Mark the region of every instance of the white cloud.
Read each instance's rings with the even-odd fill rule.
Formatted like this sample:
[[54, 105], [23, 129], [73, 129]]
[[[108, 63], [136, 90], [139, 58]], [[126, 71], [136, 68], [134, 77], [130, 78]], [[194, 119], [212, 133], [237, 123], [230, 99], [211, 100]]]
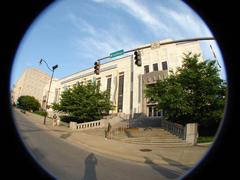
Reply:
[[125, 27], [124, 23], [111, 24], [102, 29], [100, 27], [96, 27], [88, 22], [82, 18], [78, 17], [74, 14], [73, 13], [69, 13], [68, 17], [69, 17], [74, 27], [82, 32], [84, 31], [85, 32], [89, 34], [85, 35], [79, 33], [79, 36], [75, 36], [73, 40], [74, 47], [76, 48], [76, 51], [79, 57], [82, 57], [87, 58], [84, 60], [83, 58], [83, 61], [87, 61], [87, 59], [91, 59], [95, 59], [100, 58], [107, 56], [112, 52], [120, 49], [124, 49], [127, 50], [141, 44], [140, 42], [135, 39], [132, 38], [132, 36], [127, 27]]
[[105, 2], [105, 0], [92, 0], [93, 2], [100, 3]]
[[161, 36], [162, 37], [170, 37], [176, 39], [190, 37], [190, 36], [195, 37], [211, 36], [211, 33], [207, 27], [201, 19], [197, 17], [197, 15], [181, 2], [176, 3], [176, 6], [182, 6], [178, 8], [169, 7], [165, 6], [160, 0], [159, 6], [153, 7], [154, 6], [149, 7], [145, 4], [141, 3], [141, 1], [133, 0], [111, 0], [109, 1], [100, 1], [106, 3], [107, 2], [116, 8], [120, 8], [142, 22], [147, 27], [151, 30], [150, 33], [154, 33], [157, 37]]
[[168, 29], [168, 27], [157, 18], [157, 16], [152, 13], [152, 11], [145, 6], [139, 3], [139, 1], [133, 0], [115, 0], [114, 2], [124, 6], [123, 9], [123, 10], [127, 10], [128, 14], [129, 13], [136, 18], [140, 20], [148, 27], [155, 32], [159, 32], [159, 30], [163, 31], [167, 31]]
[[[208, 28], [200, 18], [190, 10], [186, 9], [185, 11], [177, 11], [163, 6], [159, 6], [158, 9], [161, 15], [169, 20], [170, 20], [169, 27], [171, 30], [170, 32], [176, 31], [175, 32], [180, 35], [178, 36], [191, 35], [195, 37], [202, 37], [213, 36]], [[173, 27], [170, 28], [170, 25], [171, 26]], [[180, 29], [179, 30], [179, 31], [176, 30]], [[174, 27], [175, 25], [175, 29]]]
[[[141, 43], [133, 39], [129, 36], [127, 36], [127, 32], [120, 31], [116, 29], [114, 34], [112, 33], [113, 29], [108, 29], [110, 30], [101, 30], [96, 34], [90, 37], [78, 38], [75, 43], [76, 43], [76, 47], [79, 54], [87, 58], [95, 59], [101, 58], [107, 56], [112, 52], [121, 49], [128, 50], [140, 44]], [[115, 34], [122, 34], [122, 37], [114, 35]]]
[[68, 17], [72, 23], [73, 26], [79, 30], [82, 31], [89, 33], [94, 34], [96, 33], [95, 28], [82, 18], [72, 13], [70, 13], [69, 12]]
[[[177, 12], [178, 8], [173, 8], [164, 6], [160, 3], [159, 6], [149, 8], [149, 7], [135, 0], [107, 0], [109, 1], [101, 0], [93, 0], [94, 2], [99, 3], [107, 3], [111, 6], [115, 8], [120, 8], [130, 14], [137, 19], [144, 23], [143, 29], [148, 28], [149, 34], [154, 34], [158, 38], [164, 38], [181, 39], [185, 38], [211, 36], [211, 33], [208, 29], [204, 24], [200, 18], [189, 9], [181, 8]], [[88, 36], [79, 36], [75, 41], [75, 46], [77, 49], [79, 54], [87, 58], [100, 58], [106, 56], [111, 52], [121, 49], [128, 49], [133, 48], [141, 44], [140, 40], [134, 38], [131, 34], [127, 26], [124, 22], [114, 23], [111, 28], [109, 24], [102, 29], [91, 24], [82, 18], [70, 13], [69, 17], [74, 27], [83, 32], [88, 33]]]
[[148, 7], [142, 4], [141, 4], [139, 0], [107, 0], [109, 1], [101, 0], [94, 0], [95, 2], [102, 3], [106, 3], [111, 6], [118, 9], [119, 8], [120, 8], [128, 13], [134, 17], [138, 20], [140, 20], [143, 24], [144, 22], [144, 27], [148, 27], [152, 32], [152, 33], [159, 34], [159, 32], [167, 31], [169, 30], [167, 26], [159, 20], [158, 16], [157, 14], [153, 14], [152, 9], [146, 8]]

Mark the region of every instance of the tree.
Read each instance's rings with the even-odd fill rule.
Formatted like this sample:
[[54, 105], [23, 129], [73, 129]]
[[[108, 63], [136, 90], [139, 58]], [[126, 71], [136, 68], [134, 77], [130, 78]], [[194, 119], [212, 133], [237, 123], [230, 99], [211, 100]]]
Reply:
[[53, 109], [55, 110], [64, 112], [71, 116], [77, 117], [78, 120], [87, 122], [90, 121], [101, 119], [104, 115], [108, 114], [111, 109], [112, 111], [113, 107], [112, 103], [110, 100], [109, 93], [106, 91], [102, 92], [99, 90], [99, 86], [94, 82], [90, 82], [85, 85], [83, 83], [76, 85], [72, 88], [66, 90], [62, 93], [60, 102], [57, 104], [53, 104]]
[[30, 96], [20, 96], [17, 101], [17, 106], [22, 109], [29, 111], [30, 110], [35, 111], [39, 110], [39, 109], [41, 106], [37, 99], [34, 98], [36, 97]]
[[200, 127], [204, 127], [201, 129], [211, 129], [215, 132], [223, 116], [226, 96], [226, 83], [220, 78], [219, 74], [219, 70], [216, 65], [216, 61], [210, 60], [202, 62], [199, 62], [199, 55], [193, 54], [189, 53], [184, 55], [182, 67], [179, 67], [175, 73], [171, 72], [169, 78], [159, 81], [154, 85], [146, 88], [145, 93], [146, 97], [150, 100], [157, 103], [158, 110], [163, 109], [167, 120], [180, 123], [185, 125], [186, 123], [195, 122], [199, 123]]

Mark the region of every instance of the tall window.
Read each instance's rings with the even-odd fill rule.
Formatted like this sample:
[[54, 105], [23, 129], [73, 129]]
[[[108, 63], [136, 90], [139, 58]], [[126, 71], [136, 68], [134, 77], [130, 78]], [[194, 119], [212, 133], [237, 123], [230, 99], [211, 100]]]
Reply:
[[144, 74], [149, 73], [149, 65], [145, 65], [144, 68]]
[[55, 88], [55, 93], [54, 102], [55, 104], [58, 100], [58, 95], [59, 91], [58, 88]]
[[156, 64], [153, 64], [153, 71], [158, 71], [158, 63], [154, 63]]
[[97, 90], [99, 91], [100, 90], [101, 82], [101, 78], [97, 78], [96, 80]]
[[162, 70], [167, 70], [168, 69], [167, 62], [168, 61], [164, 61], [163, 63], [162, 61]]
[[122, 112], [123, 104], [123, 97], [124, 83], [124, 75], [122, 72], [119, 76], [119, 83], [118, 98], [118, 112]]
[[111, 90], [111, 80], [112, 78], [111, 77], [107, 77], [107, 91], [109, 94], [110, 96]]
[[100, 87], [101, 83], [101, 78], [97, 78], [96, 81], [97, 86]]

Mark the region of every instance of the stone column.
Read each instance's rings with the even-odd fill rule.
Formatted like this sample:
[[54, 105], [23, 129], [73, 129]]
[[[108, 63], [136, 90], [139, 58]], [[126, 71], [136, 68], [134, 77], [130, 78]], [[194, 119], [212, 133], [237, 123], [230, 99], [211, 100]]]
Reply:
[[77, 123], [76, 122], [72, 122], [72, 129], [75, 130], [77, 129]]
[[186, 143], [188, 143], [192, 145], [196, 145], [197, 144], [198, 134], [198, 124], [196, 123], [190, 123], [186, 125]]
[[77, 123], [75, 122], [70, 122], [69, 127], [71, 129], [76, 130], [77, 128]]

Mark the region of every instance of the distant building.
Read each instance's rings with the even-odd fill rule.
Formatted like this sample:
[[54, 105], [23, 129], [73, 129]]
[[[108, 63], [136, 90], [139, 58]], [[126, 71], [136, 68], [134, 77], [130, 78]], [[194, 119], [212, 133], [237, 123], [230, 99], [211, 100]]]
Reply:
[[[52, 103], [57, 103], [59, 101], [60, 95], [60, 85], [58, 79], [54, 79], [54, 77], [51, 84], [51, 86], [49, 94], [48, 105], [52, 106]], [[47, 83], [43, 89], [42, 106], [42, 108], [46, 109], [46, 102], [48, 94], [49, 89], [49, 85], [50, 81], [48, 84]]]
[[[65, 90], [74, 86], [82, 82], [95, 81], [100, 84], [100, 90], [104, 91], [109, 90], [111, 100], [116, 108], [111, 113], [115, 113], [122, 112], [132, 116], [136, 113], [143, 113], [148, 116], [161, 116], [163, 113], [156, 110], [156, 104], [148, 102], [144, 95], [144, 91], [145, 87], [155, 83], [157, 80], [161, 80], [168, 77], [170, 70], [176, 71], [176, 67], [182, 67], [183, 53], [194, 53], [201, 54], [199, 42], [195, 41], [196, 42], [176, 43], [158, 46], [153, 45], [151, 47], [140, 50], [142, 62], [142, 66], [136, 66], [134, 62], [133, 53], [129, 53], [118, 59], [112, 60], [105, 63], [101, 63], [100, 68], [100, 75], [95, 75], [93, 67], [83, 70], [58, 80], [58, 85], [55, 85], [52, 93], [49, 98], [49, 105], [53, 102], [58, 102], [60, 98], [60, 94]], [[172, 41], [168, 39], [163, 41], [160, 41], [160, 43]], [[203, 60], [202, 55], [199, 59]]]
[[33, 68], [27, 68], [22, 75], [18, 80], [12, 90], [12, 103], [17, 103], [17, 100], [20, 96], [27, 95], [35, 97], [39, 102], [41, 105], [43, 101], [43, 91], [46, 85], [49, 84], [51, 77], [47, 74], [37, 69]]

